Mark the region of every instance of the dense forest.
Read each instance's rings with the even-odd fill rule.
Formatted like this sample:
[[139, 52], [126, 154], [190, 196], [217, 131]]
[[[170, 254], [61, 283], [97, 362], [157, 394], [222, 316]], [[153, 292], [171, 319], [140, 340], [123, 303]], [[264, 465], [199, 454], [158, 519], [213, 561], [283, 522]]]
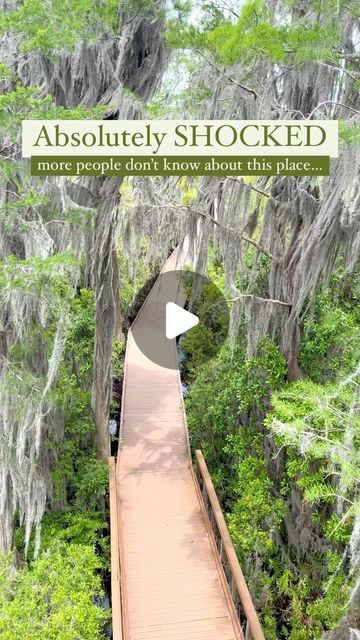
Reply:
[[[354, 640], [360, 637], [360, 330], [360, 126], [360, 12], [357, 0], [211, 0], [207, 2], [147, 0], [0, 0], [0, 303], [0, 638], [7, 640], [99, 640], [111, 636], [109, 596], [108, 456], [109, 452], [108, 417], [118, 420], [126, 334], [144, 295], [170, 252], [187, 236], [195, 269], [211, 278], [230, 302], [230, 330], [221, 350], [217, 349], [217, 328], [196, 327], [182, 343], [185, 359], [183, 371], [191, 446], [204, 452], [267, 640]], [[21, 157], [21, 120], [26, 119], [131, 119], [176, 117], [199, 119], [339, 119], [340, 155], [331, 161], [330, 177], [106, 178], [31, 178], [29, 163]], [[204, 289], [199, 304], [210, 294]]]

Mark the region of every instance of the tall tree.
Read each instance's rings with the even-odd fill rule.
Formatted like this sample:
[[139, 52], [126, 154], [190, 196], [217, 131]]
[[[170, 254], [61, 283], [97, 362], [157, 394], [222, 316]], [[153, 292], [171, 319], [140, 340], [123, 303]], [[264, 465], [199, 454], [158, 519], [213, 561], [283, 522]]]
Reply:
[[[252, 0], [239, 7], [239, 3], [225, 3], [220, 0], [206, 3], [175, 3], [178, 13], [177, 18], [169, 22], [168, 41], [174, 48], [191, 52], [189, 93], [180, 103], [193, 116], [223, 119], [279, 119], [312, 120], [321, 118], [340, 119], [340, 157], [331, 163], [331, 172], [329, 178], [291, 177], [260, 178], [257, 183], [245, 184], [242, 178], [223, 177], [216, 179], [204, 178], [200, 183], [197, 199], [182, 209], [188, 219], [183, 222], [191, 237], [200, 239], [199, 226], [194, 236], [194, 224], [203, 226], [203, 248], [197, 247], [197, 255], [205, 255], [209, 237], [214, 237], [219, 256], [224, 260], [228, 287], [234, 301], [232, 316], [232, 333], [234, 337], [241, 318], [245, 318], [248, 330], [249, 353], [253, 352], [259, 339], [265, 334], [280, 336], [282, 349], [288, 364], [288, 380], [300, 378], [299, 353], [302, 315], [307, 306], [311, 305], [318, 287], [325, 284], [339, 256], [343, 256], [347, 270], [352, 271], [357, 263], [360, 243], [359, 228], [359, 156], [358, 152], [360, 104], [359, 94], [358, 5], [352, 1], [319, 3], [314, 1], [274, 3]], [[244, 270], [255, 245], [256, 253], [246, 289], [240, 290], [236, 283], [237, 274]], [[263, 260], [267, 261], [267, 282], [259, 286], [259, 271]], [[180, 209], [178, 199], [173, 221], [176, 227]], [[194, 21], [194, 5], [197, 17]]]
[[[1, 505], [0, 550], [11, 548], [14, 520], [18, 516], [26, 525], [26, 540], [28, 544], [32, 524], [36, 524], [38, 533], [47, 498], [51, 492], [50, 472], [54, 464], [52, 443], [62, 430], [62, 414], [50, 398], [63, 343], [66, 336], [67, 296], [73, 296], [81, 283], [94, 288], [96, 305], [96, 326], [93, 387], [93, 403], [96, 427], [96, 440], [99, 458], [106, 460], [109, 454], [108, 420], [111, 391], [111, 351], [116, 315], [116, 270], [114, 278], [114, 252], [120, 179], [109, 178], [36, 180], [29, 177], [26, 163], [21, 160], [20, 141], [21, 120], [25, 117], [101, 117], [113, 119], [139, 117], [142, 102], [152, 96], [160, 82], [165, 60], [165, 50], [163, 38], [162, 2], [112, 2], [101, 5], [90, 0], [75, 3], [52, 0], [51, 5], [33, 0], [18, 5], [5, 1], [0, 19], [2, 72], [1, 165], [2, 175], [0, 260], [11, 262], [11, 268], [4, 267], [4, 277], [1, 282], [1, 342], [0, 371], [2, 384], [1, 449]], [[58, 321], [58, 328], [49, 347], [49, 329]], [[15, 379], [19, 380], [15, 403], [11, 389]], [[43, 326], [43, 332], [34, 338], [34, 324]], [[59, 256], [70, 250], [77, 260]], [[20, 349], [24, 355], [14, 360], [15, 349]]]

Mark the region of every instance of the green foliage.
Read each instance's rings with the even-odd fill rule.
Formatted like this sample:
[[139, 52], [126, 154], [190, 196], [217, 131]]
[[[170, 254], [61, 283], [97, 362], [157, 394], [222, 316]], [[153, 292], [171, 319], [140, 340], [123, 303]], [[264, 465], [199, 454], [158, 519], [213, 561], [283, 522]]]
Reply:
[[262, 447], [263, 437], [256, 427], [255, 416], [266, 408], [272, 388], [280, 387], [284, 378], [284, 361], [277, 349], [272, 343], [265, 341], [259, 347], [258, 356], [247, 361], [243, 350], [239, 346], [232, 352], [226, 344], [214, 360], [198, 369], [185, 402], [192, 447], [202, 449], [209, 466], [218, 495], [226, 511], [230, 530], [236, 549], [261, 614], [266, 636], [270, 640], [276, 640], [276, 626], [274, 617], [273, 586], [273, 570], [252, 571], [254, 566], [272, 565], [276, 554], [273, 535], [284, 514], [284, 508], [281, 499], [272, 498], [272, 484], [268, 474], [267, 465]]
[[246, 361], [243, 350], [239, 347], [233, 353], [227, 344], [223, 347], [215, 361], [208, 363], [199, 371], [195, 380], [192, 384], [186, 403], [191, 442], [195, 448], [202, 448], [210, 468], [214, 467], [216, 475], [219, 471], [219, 462], [224, 455], [228, 456], [230, 451], [226, 444], [228, 438], [237, 433], [237, 428], [244, 422], [244, 433], [249, 409], [255, 407], [259, 409], [265, 407], [271, 387], [279, 384], [284, 375], [284, 361], [274, 346], [265, 341], [259, 351], [259, 357]]
[[250, 276], [255, 259], [256, 259], [257, 268], [256, 273], [251, 283], [252, 290], [255, 295], [266, 298], [269, 297], [268, 290], [268, 283], [270, 264], [270, 259], [266, 254], [256, 255], [256, 251], [255, 248], [250, 248], [246, 255], [246, 267], [241, 275], [239, 275], [237, 283], [241, 291], [246, 291], [250, 282]]
[[319, 38], [319, 28], [314, 28], [302, 31], [293, 27], [283, 27], [273, 26], [267, 18], [263, 3], [256, 1], [247, 3], [244, 7], [239, 20], [235, 25], [229, 23], [221, 26], [209, 34], [208, 42], [213, 52], [220, 61], [227, 64], [237, 61], [244, 53], [248, 58], [250, 50], [255, 57], [268, 57], [275, 62], [282, 62], [291, 50], [296, 47], [299, 49], [298, 54], [304, 55], [304, 47], [299, 47], [301, 34], [303, 35], [304, 41], [308, 40], [310, 44], [316, 44]]
[[296, 575], [287, 569], [279, 577], [277, 585], [281, 598], [287, 603], [283, 618], [284, 622], [283, 632], [285, 638], [292, 640], [319, 640], [322, 636], [323, 630], [333, 628], [345, 612], [347, 599], [349, 594], [349, 587], [345, 582], [344, 574], [338, 571], [342, 561], [337, 553], [329, 553], [328, 556], [313, 558], [311, 562], [300, 565], [299, 571]]
[[58, 464], [53, 474], [54, 488], [54, 501], [66, 502], [81, 511], [96, 510], [106, 492], [108, 481], [108, 466], [97, 460], [94, 443], [94, 421], [91, 403], [91, 391], [94, 349], [95, 317], [94, 296], [92, 291], [84, 289], [79, 292], [79, 296], [72, 300], [64, 361], [59, 374], [55, 391], [55, 400], [63, 407], [65, 427], [64, 437], [59, 447]]
[[45, 552], [40, 555], [30, 566], [24, 565], [15, 572], [12, 566], [12, 557], [0, 554], [0, 636], [9, 640], [36, 638], [38, 640], [87, 640], [100, 640], [104, 638], [103, 629], [109, 613], [94, 604], [94, 599], [103, 596], [98, 571], [102, 565], [91, 546], [74, 544], [55, 543]]
[[360, 440], [360, 420], [358, 414], [351, 409], [356, 403], [356, 394], [350, 384], [330, 385], [318, 385], [309, 381], [300, 381], [274, 394], [272, 399], [273, 412], [267, 416], [266, 423], [277, 435], [281, 443], [297, 447], [308, 460], [316, 460], [322, 463], [316, 476], [300, 483], [305, 493], [305, 499], [314, 503], [328, 502], [332, 503], [339, 497], [349, 505], [357, 494], [360, 472], [357, 450]]
[[36, 257], [26, 260], [18, 260], [14, 256], [10, 256], [6, 261], [0, 263], [0, 295], [10, 295], [15, 292], [22, 293], [26, 293], [37, 296], [41, 299], [49, 299], [54, 298], [60, 305], [68, 302], [72, 295], [72, 291], [69, 282], [69, 272], [78, 264], [75, 258], [70, 254], [58, 254], [46, 258]]
[[345, 144], [360, 145], [360, 126], [355, 122], [350, 123], [343, 121], [339, 121], [339, 137]]
[[[226, 344], [211, 362], [194, 369], [186, 405], [192, 447], [203, 450], [226, 515], [231, 535], [248, 582], [253, 593], [267, 639], [320, 640], [324, 632], [335, 627], [345, 612], [352, 584], [343, 561], [343, 549], [349, 542], [354, 514], [358, 512], [358, 455], [360, 425], [358, 415], [348, 410], [355, 403], [356, 387], [354, 383], [339, 385], [339, 375], [352, 373], [358, 361], [359, 347], [358, 277], [344, 275], [340, 269], [333, 279], [330, 289], [317, 299], [315, 311], [306, 321], [301, 357], [302, 368], [314, 380], [302, 380], [291, 385], [286, 383], [284, 361], [273, 342], [265, 341], [259, 345], [257, 356], [246, 361], [239, 334], [239, 344], [232, 353]], [[302, 553], [288, 540], [286, 523], [292, 518], [290, 505], [294, 499], [294, 493], [299, 495], [307, 518], [306, 527], [322, 540], [328, 551], [321, 550]], [[280, 455], [284, 450], [284, 461], [275, 480], [269, 473], [269, 462], [264, 450], [270, 430]], [[201, 361], [202, 348], [209, 349], [209, 345], [196, 345], [195, 339], [189, 355]], [[346, 433], [352, 435], [351, 454], [342, 455]], [[334, 515], [334, 505], [343, 499], [344, 515]], [[263, 280], [259, 277], [259, 294], [263, 295]], [[266, 272], [268, 266], [265, 258], [261, 269]], [[221, 286], [221, 267], [218, 273]], [[281, 609], [281, 623], [277, 615]]]
[[[102, 513], [98, 511], [91, 511], [81, 512], [77, 511], [72, 508], [68, 508], [61, 511], [49, 511], [45, 514], [42, 522], [41, 541], [41, 551], [46, 551], [50, 549], [55, 541], [66, 544], [84, 545], [98, 548], [102, 550], [101, 562], [102, 564], [101, 568], [107, 567], [109, 558], [108, 539], [106, 534], [107, 524]], [[16, 549], [20, 553], [22, 558], [24, 558], [24, 530], [21, 528], [16, 530]], [[35, 536], [33, 534], [30, 541], [28, 557], [33, 557], [34, 553]]]
[[[21, 129], [21, 124], [24, 119], [65, 119], [69, 120], [90, 119], [102, 118], [107, 111], [109, 111], [109, 106], [97, 106], [93, 108], [88, 108], [82, 105], [75, 108], [65, 108], [60, 106], [56, 106], [52, 97], [48, 96], [43, 97], [43, 92], [41, 88], [37, 87], [24, 87], [6, 66], [2, 65], [0, 72], [0, 77], [13, 77], [15, 85], [12, 90], [3, 92], [0, 96], [0, 131], [1, 137], [11, 142], [15, 146], [19, 141], [19, 132]], [[23, 174], [25, 170], [24, 164], [21, 164], [22, 172]], [[12, 166], [8, 158], [6, 164]], [[4, 13], [5, 16], [9, 14]]]
[[93, 0], [79, 0], [75, 3], [70, 0], [51, 0], [50, 4], [41, 0], [25, 0], [21, 5], [12, 11], [2, 12], [0, 20], [0, 32], [10, 31], [21, 34], [23, 38], [21, 47], [22, 51], [38, 50], [48, 54], [54, 51], [73, 47], [79, 40], [94, 41], [104, 32], [110, 32], [116, 28], [118, 16], [118, 0], [109, 0], [100, 3]]
[[106, 493], [108, 486], [108, 479], [109, 471], [107, 463], [102, 462], [88, 455], [78, 456], [76, 463], [77, 473], [73, 480], [73, 486], [76, 498], [75, 502], [76, 506], [86, 511], [94, 509], [100, 504], [100, 500]]
[[222, 482], [220, 476], [223, 466], [220, 462], [223, 458], [223, 452], [224, 442], [229, 434], [234, 432], [236, 425], [236, 407], [235, 384], [237, 375], [242, 363], [243, 353], [239, 349], [232, 355], [229, 346], [225, 345], [218, 355], [215, 361], [209, 362], [198, 371], [196, 379], [192, 382], [189, 393], [185, 400], [191, 443], [194, 449], [198, 448], [202, 449], [210, 469], [215, 472], [217, 489]]
[[[64, 433], [51, 446], [56, 447], [56, 466], [52, 474], [53, 491], [42, 525], [41, 548], [43, 554], [33, 564], [18, 571], [10, 606], [4, 604], [4, 637], [16, 637], [6, 635], [11, 615], [19, 608], [14, 627], [20, 636], [26, 638], [77, 640], [85, 638], [102, 638], [103, 627], [108, 618], [107, 614], [93, 604], [95, 597], [101, 596], [101, 573], [109, 568], [109, 553], [104, 505], [108, 484], [108, 465], [96, 459], [94, 440], [94, 423], [91, 402], [91, 391], [94, 347], [95, 317], [94, 295], [91, 290], [82, 289], [75, 298], [67, 299], [70, 319], [67, 328], [65, 353], [59, 368], [56, 384], [51, 391], [51, 400], [62, 409], [64, 421]], [[25, 617], [27, 593], [32, 587], [37, 593], [31, 602], [33, 613], [29, 622]], [[16, 531], [16, 548], [23, 558], [24, 552], [24, 527]], [[41, 572], [48, 571], [46, 562], [53, 563], [48, 584], [44, 577], [44, 591], [41, 590]], [[50, 259], [50, 267], [41, 261], [36, 271], [37, 277], [47, 273], [52, 264]], [[77, 584], [66, 598], [65, 584], [69, 582], [79, 580]], [[56, 327], [56, 316], [47, 329], [50, 338]], [[47, 605], [45, 615], [41, 600], [42, 596], [55, 606]], [[34, 540], [32, 535], [28, 558], [33, 554]], [[101, 555], [101, 559], [94, 554], [95, 544]], [[84, 575], [80, 581], [77, 576], [81, 571]], [[10, 262], [12, 270], [18, 264]], [[22, 361], [24, 353], [17, 356]], [[18, 584], [25, 585], [18, 590]], [[55, 295], [49, 290], [48, 295]]]
[[224, 454], [224, 444], [228, 436], [236, 432], [236, 428], [242, 421], [246, 422], [249, 408], [260, 410], [266, 407], [271, 389], [275, 388], [280, 385], [284, 378], [285, 372], [285, 366], [284, 361], [277, 348], [270, 342], [264, 341], [259, 347], [258, 356], [246, 362], [243, 350], [238, 346], [233, 353], [227, 344], [222, 348], [215, 361], [206, 364], [197, 373], [196, 379], [192, 383], [186, 404], [191, 441], [195, 448], [203, 448], [205, 456], [210, 466], [218, 467], [219, 461]]
[[[227, 338], [228, 330], [228, 311], [225, 305], [225, 299], [219, 298], [219, 291], [224, 292], [224, 276], [222, 268], [213, 257], [208, 271], [209, 279], [204, 282], [203, 287], [198, 297], [192, 304], [191, 311], [200, 317], [202, 322], [189, 331], [181, 341], [179, 345], [186, 357], [184, 374], [187, 379], [193, 377], [198, 369], [210, 358], [214, 357], [218, 350], [220, 344]], [[193, 279], [191, 274], [188, 281], [183, 281], [184, 290], [188, 301], [192, 299]], [[187, 191], [188, 197], [192, 197], [193, 190]]]
[[274, 343], [265, 339], [258, 345], [257, 356], [245, 362], [240, 380], [238, 381], [239, 387], [237, 394], [239, 402], [239, 409], [245, 411], [248, 407], [255, 406], [259, 409], [266, 408], [269, 395], [282, 384], [285, 378], [285, 362], [278, 349]]
[[349, 540], [351, 533], [351, 517], [342, 517], [334, 513], [326, 522], [324, 528], [324, 532], [327, 539], [335, 543], [347, 544]]
[[274, 551], [273, 533], [279, 525], [284, 514], [284, 505], [280, 499], [275, 500], [271, 498], [271, 481], [268, 475], [267, 465], [262, 452], [262, 438], [250, 432], [249, 436], [243, 433], [229, 437], [226, 447], [227, 453], [239, 461], [236, 464], [236, 479], [234, 479], [233, 486], [235, 491], [233, 507], [228, 517], [229, 529], [240, 560], [243, 566], [247, 566], [257, 559], [266, 557]]
[[[323, 630], [333, 628], [345, 613], [352, 582], [344, 564], [344, 558], [338, 551], [349, 543], [353, 517], [359, 510], [358, 500], [359, 464], [358, 455], [360, 424], [358, 416], [350, 409], [358, 393], [346, 384], [327, 386], [301, 381], [273, 395], [273, 412], [265, 421], [276, 434], [280, 444], [289, 446], [287, 470], [290, 482], [297, 484], [304, 494], [304, 504], [311, 503], [313, 521], [317, 520], [322, 526], [324, 539], [329, 546], [329, 551], [321, 566], [321, 556], [313, 558], [309, 570], [314, 573], [315, 560], [318, 564], [319, 584], [313, 586], [300, 606], [295, 607], [295, 599], [299, 597], [294, 585], [292, 589], [290, 615], [292, 632], [290, 638], [302, 640], [304, 614], [314, 627], [312, 638], [320, 638]], [[329, 513], [329, 506], [335, 504], [342, 505], [346, 514], [323, 517], [325, 513]]]
[[[145, 241], [137, 252], [136, 263], [131, 262], [120, 244], [118, 251], [119, 277], [120, 299], [121, 311], [122, 317], [126, 323], [128, 316], [137, 297], [148, 281], [152, 279], [157, 270], [156, 265], [151, 268], [146, 259], [147, 249]], [[121, 192], [125, 206], [131, 207], [133, 203], [133, 196], [131, 183], [125, 180], [122, 185]]]
[[[52, 102], [51, 98], [47, 96], [43, 98], [39, 97], [40, 93], [40, 89], [35, 87], [25, 87], [18, 83], [13, 90], [8, 92], [3, 92], [0, 96], [0, 130], [2, 138], [9, 139], [13, 142], [17, 142], [19, 135], [19, 129], [21, 126], [21, 121], [26, 117], [31, 120], [37, 114], [47, 109]], [[9, 74], [10, 70], [7, 70], [3, 64], [2, 72]]]
[[76, 380], [80, 387], [87, 389], [91, 386], [92, 378], [93, 357], [94, 349], [95, 321], [95, 304], [93, 292], [89, 289], [81, 289], [78, 296], [72, 300], [71, 311], [71, 321], [67, 336], [67, 362], [71, 366], [73, 375], [75, 375]]
[[9, 31], [22, 36], [20, 50], [25, 51], [40, 51], [50, 56], [55, 52], [66, 49], [71, 49], [82, 40], [89, 44], [98, 40], [105, 35], [114, 34], [119, 27], [119, 13], [124, 16], [125, 21], [134, 19], [140, 16], [154, 16], [159, 11], [155, 0], [107, 0], [100, 2], [93, 0], [76, 0], [76, 4], [71, 0], [51, 0], [47, 3], [43, 0], [24, 0], [20, 6], [14, 5], [14, 10], [3, 12], [0, 17], [0, 33]]
[[[209, 327], [201, 323], [196, 326], [189, 331], [186, 336], [179, 344], [181, 351], [186, 355], [186, 368], [188, 372], [198, 367], [201, 367], [207, 360], [215, 355], [217, 350], [216, 339], [216, 333]], [[193, 312], [197, 314], [197, 310]]]
[[[328, 575], [321, 585], [322, 589], [323, 595], [307, 605], [307, 613], [310, 619], [315, 621], [318, 628], [317, 634], [315, 638], [321, 637], [322, 629], [332, 629], [346, 613], [349, 598], [351, 590], [351, 584], [346, 578], [343, 571], [340, 570], [342, 563], [341, 556], [335, 552], [330, 553], [327, 561]], [[297, 640], [296, 635], [293, 640]], [[336, 568], [333, 568], [335, 562]]]
[[113, 344], [112, 353], [112, 370], [113, 376], [118, 377], [116, 378], [122, 379], [123, 375], [124, 365], [124, 356], [126, 348], [126, 344], [118, 340], [114, 340]]
[[320, 382], [336, 378], [354, 370], [360, 357], [359, 311], [360, 287], [357, 273], [351, 278], [340, 273], [333, 276], [330, 288], [317, 297], [315, 309], [305, 320], [304, 325], [305, 335], [301, 346], [300, 363], [305, 375], [310, 376], [313, 381]]
[[159, 14], [159, 7], [155, 0], [120, 0], [119, 4], [119, 8], [123, 13], [126, 18], [126, 21], [129, 21], [137, 17], [145, 17], [157, 15]]
[[249, 0], [242, 6], [237, 22], [232, 22], [215, 9], [211, 19], [202, 21], [201, 26], [197, 28], [192, 22], [180, 26], [174, 21], [170, 21], [168, 36], [169, 44], [174, 47], [187, 47], [196, 50], [209, 50], [219, 63], [228, 65], [240, 60], [244, 64], [252, 60], [261, 59], [269, 59], [277, 63], [287, 62], [291, 61], [296, 64], [315, 60], [332, 59], [338, 58], [336, 52], [339, 42], [337, 25], [332, 12], [326, 13], [321, 25], [316, 21], [311, 22], [308, 17], [294, 19], [285, 26], [275, 22], [266, 3], [261, 0]]

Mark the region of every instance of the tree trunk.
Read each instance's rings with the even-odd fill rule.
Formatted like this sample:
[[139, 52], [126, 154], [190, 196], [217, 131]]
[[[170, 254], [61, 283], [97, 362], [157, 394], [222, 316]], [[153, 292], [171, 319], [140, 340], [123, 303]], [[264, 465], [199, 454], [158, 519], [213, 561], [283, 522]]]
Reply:
[[107, 460], [110, 453], [110, 447], [108, 426], [109, 422], [109, 409], [111, 397], [111, 362], [112, 344], [115, 325], [115, 301], [113, 287], [113, 257], [116, 222], [116, 206], [110, 212], [106, 205], [110, 199], [110, 190], [115, 198], [119, 193], [118, 178], [105, 180], [102, 191], [107, 191], [103, 198], [104, 204], [99, 207], [95, 222], [93, 257], [93, 276], [96, 304], [94, 373], [93, 378], [93, 405], [96, 429], [95, 440], [99, 459]]
[[114, 338], [122, 342], [124, 341], [124, 335], [122, 329], [122, 324], [120, 303], [119, 280], [119, 271], [118, 260], [117, 256], [116, 247], [114, 247], [112, 254], [113, 281], [113, 289], [115, 305], [115, 317]]

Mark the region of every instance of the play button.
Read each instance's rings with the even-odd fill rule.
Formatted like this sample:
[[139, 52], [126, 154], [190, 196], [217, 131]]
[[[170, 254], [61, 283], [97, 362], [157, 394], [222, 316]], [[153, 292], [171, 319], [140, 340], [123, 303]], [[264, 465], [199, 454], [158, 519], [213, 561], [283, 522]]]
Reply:
[[187, 311], [178, 305], [172, 302], [166, 303], [166, 337], [171, 340], [188, 331], [199, 323], [199, 317]]
[[131, 333], [142, 355], [139, 354], [137, 364], [140, 376], [154, 370], [149, 364], [149, 361], [167, 369], [178, 369], [180, 359], [184, 366], [202, 365], [206, 360], [214, 356], [228, 335], [229, 319], [229, 311], [227, 303], [221, 290], [208, 278], [186, 268], [161, 273], [144, 303], [143, 297], [139, 299], [141, 309], [131, 327]]

